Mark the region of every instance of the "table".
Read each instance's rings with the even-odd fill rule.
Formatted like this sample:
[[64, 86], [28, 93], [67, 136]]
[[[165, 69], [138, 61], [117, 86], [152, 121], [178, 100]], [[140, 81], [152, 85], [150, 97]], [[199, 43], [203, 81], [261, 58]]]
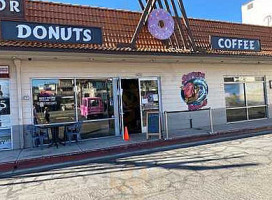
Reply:
[[70, 126], [71, 125], [76, 124], [76, 122], [73, 122], [69, 123], [63, 123], [49, 124], [35, 125], [38, 127], [42, 129], [50, 129], [51, 131], [52, 136], [52, 140], [48, 147], [55, 146], [58, 148], [58, 144], [62, 144], [64, 147], [66, 143], [61, 141], [61, 139], [59, 137], [59, 129], [60, 127], [64, 127], [64, 136], [65, 138], [65, 134], [66, 126]]

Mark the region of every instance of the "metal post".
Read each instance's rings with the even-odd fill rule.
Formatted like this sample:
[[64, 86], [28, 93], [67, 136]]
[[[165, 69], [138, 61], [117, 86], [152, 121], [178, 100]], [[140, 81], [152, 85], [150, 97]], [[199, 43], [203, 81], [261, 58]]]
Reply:
[[183, 2], [182, 0], [179, 0], [178, 3], [180, 7], [183, 17], [184, 24], [187, 30], [189, 41], [191, 45], [193, 51], [196, 51], [196, 47], [195, 42], [193, 38], [193, 36], [190, 28], [189, 21], [187, 17], [187, 15], [184, 7]]
[[132, 38], [130, 44], [131, 42], [132, 47], [135, 47], [137, 38], [140, 32], [140, 31], [147, 19], [147, 16], [151, 9], [152, 9], [156, 2], [156, 0], [149, 0], [144, 11], [138, 24], [135, 32]]
[[168, 115], [166, 111], [165, 114], [165, 123], [166, 137], [167, 141], [169, 139], [169, 135], [168, 124]]
[[210, 134], [213, 134], [214, 132], [213, 121], [212, 110], [213, 109], [209, 108], [209, 112], [210, 122], [210, 126], [211, 130]]
[[144, 10], [144, 5], [142, 1], [143, 0], [138, 0], [139, 3], [142, 10]]
[[176, 21], [178, 25], [178, 29], [180, 34], [181, 34], [182, 37], [181, 37], [184, 48], [185, 49], [187, 49], [186, 41], [185, 40], [185, 36], [184, 32], [182, 28], [182, 23], [181, 23], [177, 8], [176, 7], [174, 0], [169, 1], [171, 2], [172, 6], [175, 16], [175, 18], [174, 18]]
[[[74, 85], [73, 83], [74, 87], [74, 91], [75, 105], [76, 105], [75, 108], [76, 108], [75, 113], [76, 116], [75, 117], [76, 122], [80, 121], [79, 120], [78, 115], [78, 101], [77, 94], [78, 96], [77, 90], [78, 92], [77, 83], [76, 85], [77, 81], [77, 80], [78, 79], [74, 78]], [[82, 99], [81, 97], [80, 102]]]
[[[179, 41], [177, 37], [176, 30], [174, 30], [174, 35], [175, 41], [179, 49], [180, 49], [180, 45]], [[169, 5], [167, 0], [164, 0], [165, 5], [168, 12], [172, 15], [172, 12]]]

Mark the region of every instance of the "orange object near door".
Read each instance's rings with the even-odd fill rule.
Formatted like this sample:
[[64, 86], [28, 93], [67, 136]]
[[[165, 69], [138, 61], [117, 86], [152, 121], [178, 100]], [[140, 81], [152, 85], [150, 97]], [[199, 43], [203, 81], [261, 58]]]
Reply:
[[125, 141], [129, 141], [130, 139], [128, 131], [128, 129], [129, 128], [125, 127], [124, 138]]

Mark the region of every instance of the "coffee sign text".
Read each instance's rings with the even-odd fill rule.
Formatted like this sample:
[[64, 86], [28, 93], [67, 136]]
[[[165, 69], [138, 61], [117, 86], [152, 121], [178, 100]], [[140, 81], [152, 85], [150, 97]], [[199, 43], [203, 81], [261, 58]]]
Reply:
[[229, 37], [211, 36], [211, 43], [212, 49], [215, 49], [229, 51], [255, 51], [257, 52], [261, 50], [261, 46], [260, 41], [261, 40], [255, 39], [235, 38]]

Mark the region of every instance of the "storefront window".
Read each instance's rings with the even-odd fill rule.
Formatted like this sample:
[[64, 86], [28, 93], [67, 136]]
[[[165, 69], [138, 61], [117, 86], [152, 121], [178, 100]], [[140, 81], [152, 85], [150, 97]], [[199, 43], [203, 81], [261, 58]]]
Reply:
[[229, 107], [241, 107], [245, 106], [245, 98], [244, 85], [239, 83], [234, 83], [236, 84], [226, 84], [225, 87], [225, 92], [226, 106]]
[[247, 105], [250, 106], [265, 105], [264, 91], [264, 87], [263, 82], [257, 82], [253, 83], [248, 83], [246, 84], [247, 98]]
[[[114, 115], [113, 92], [112, 79], [34, 79], [32, 82], [33, 104], [33, 120], [34, 124], [45, 124], [74, 122], [81, 121], [85, 121], [82, 126], [81, 133], [81, 138], [85, 139], [97, 137], [115, 135], [115, 120]], [[64, 130], [63, 126], [60, 126], [59, 131], [59, 137], [64, 139]]]
[[159, 104], [158, 85], [158, 81], [156, 80], [142, 80], [140, 81], [141, 93], [142, 112], [142, 114], [143, 126], [146, 127], [146, 122], [147, 112], [158, 111], [159, 109]]
[[266, 107], [252, 107], [254, 108], [249, 108], [249, 119], [254, 119], [265, 118], [266, 116]]
[[241, 109], [227, 109], [227, 121], [229, 122], [242, 121], [247, 120], [247, 112], [245, 108]]
[[115, 125], [114, 127], [115, 121], [113, 120], [101, 120], [99, 121], [87, 122], [83, 124], [81, 131], [81, 139], [85, 139], [96, 138], [103, 136], [103, 137], [110, 136], [114, 136], [115, 134]]
[[40, 80], [32, 80], [33, 106], [33, 118], [34, 124], [58, 123], [65, 122], [71, 122], [76, 120], [75, 116], [75, 112], [74, 105], [75, 107], [74, 88], [74, 80], [70, 79], [42, 79], [44, 80], [38, 79]]
[[225, 96], [227, 111], [227, 121], [229, 122], [249, 120], [264, 118], [266, 117], [266, 113], [267, 106], [265, 100], [264, 77], [224, 77], [225, 84], [224, 89], [225, 87]]
[[78, 107], [77, 105], [78, 112], [77, 110], [79, 120], [92, 120], [112, 118], [114, 117], [113, 97], [112, 86], [112, 80], [110, 79], [104, 79], [106, 80], [101, 79], [97, 80], [98, 79], [78, 79], [76, 84], [77, 86], [77, 101]]

